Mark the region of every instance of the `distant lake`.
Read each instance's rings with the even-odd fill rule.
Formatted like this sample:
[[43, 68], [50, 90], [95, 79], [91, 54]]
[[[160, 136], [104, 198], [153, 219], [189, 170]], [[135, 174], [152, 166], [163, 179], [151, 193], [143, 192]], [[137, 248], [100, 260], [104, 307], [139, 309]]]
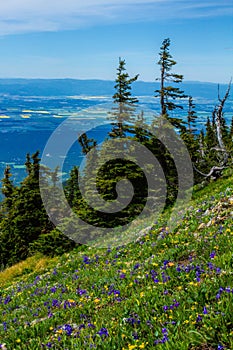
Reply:
[[[24, 166], [26, 153], [33, 154], [37, 149], [42, 153], [49, 137], [58, 126], [70, 116], [74, 122], [78, 133], [83, 131], [83, 123], [85, 120], [85, 128], [88, 124], [90, 129], [95, 127], [96, 125], [105, 123], [104, 116], [98, 113], [98, 106], [107, 103], [111, 102], [111, 96], [83, 96], [63, 97], [14, 96], [1, 94], [0, 97], [0, 177], [3, 178], [4, 169], [8, 163], [11, 167], [14, 181], [18, 183], [25, 177], [25, 170]], [[216, 101], [204, 99], [194, 100], [196, 106], [196, 110], [198, 117], [197, 126], [199, 130], [203, 128], [208, 115], [210, 118]], [[68, 173], [74, 165], [79, 165], [82, 159], [81, 150], [78, 141], [72, 148], [65, 162], [63, 172]], [[139, 101], [147, 108], [154, 111], [156, 116], [159, 112], [159, 106], [158, 102], [155, 98], [146, 96], [139, 96]], [[95, 138], [99, 141], [104, 138], [108, 130], [103, 127], [93, 130], [91, 136]], [[228, 125], [233, 114], [232, 104], [228, 102], [225, 109], [225, 115]], [[179, 116], [183, 118], [187, 115], [187, 101], [181, 101], [184, 106], [184, 110], [173, 113], [173, 116]], [[84, 117], [82, 111], [87, 109], [88, 107], [90, 112], [85, 112]], [[65, 157], [61, 153], [60, 157]]]

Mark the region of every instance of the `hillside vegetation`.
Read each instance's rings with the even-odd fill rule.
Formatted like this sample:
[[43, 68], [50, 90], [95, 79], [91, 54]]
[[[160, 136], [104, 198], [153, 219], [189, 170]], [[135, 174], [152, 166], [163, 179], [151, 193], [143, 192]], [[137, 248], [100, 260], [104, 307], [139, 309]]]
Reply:
[[192, 350], [217, 349], [233, 349], [233, 280], [232, 276], [233, 260], [232, 246], [233, 240], [233, 194], [232, 187], [233, 175], [229, 175], [194, 192], [193, 200], [174, 232], [169, 232], [166, 228], [167, 211], [149, 232], [145, 233], [140, 239], [126, 246], [120, 246], [114, 249], [98, 249], [90, 247], [77, 247], [70, 253], [51, 259], [39, 255], [28, 259], [0, 273], [0, 282], [2, 286], [0, 294], [0, 349], [26, 349], [30, 350], [43, 349], [119, 349], [123, 350], [142, 349]]

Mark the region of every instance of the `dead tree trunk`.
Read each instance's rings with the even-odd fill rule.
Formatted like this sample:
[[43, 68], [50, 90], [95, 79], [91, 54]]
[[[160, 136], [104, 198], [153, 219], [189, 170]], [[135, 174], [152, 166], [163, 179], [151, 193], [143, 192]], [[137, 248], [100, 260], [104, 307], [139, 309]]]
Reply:
[[227, 161], [229, 157], [229, 153], [227, 151], [223, 141], [222, 130], [221, 130], [223, 115], [223, 111], [224, 105], [230, 93], [231, 82], [230, 80], [228, 87], [228, 88], [223, 99], [220, 98], [219, 93], [218, 94], [218, 99], [220, 103], [218, 107], [216, 108], [214, 112], [215, 114], [215, 121], [217, 137], [218, 142], [219, 146], [221, 152], [223, 152], [223, 160], [221, 165], [224, 166], [227, 164]]
[[229, 153], [227, 150], [223, 140], [222, 129], [223, 113], [223, 109], [226, 101], [229, 96], [230, 92], [232, 78], [230, 81], [226, 92], [224, 98], [220, 99], [219, 89], [218, 91], [218, 95], [219, 105], [215, 107], [212, 117], [216, 127], [216, 133], [217, 139], [219, 146], [219, 148], [212, 148], [214, 149], [218, 152], [220, 152], [222, 160], [221, 160], [220, 164], [213, 166], [210, 170], [208, 174], [204, 174], [204, 173], [200, 171], [194, 166], [195, 171], [199, 172], [198, 173], [206, 178], [211, 178], [209, 177], [217, 178], [219, 177], [224, 169], [227, 168], [227, 164], [229, 157]]

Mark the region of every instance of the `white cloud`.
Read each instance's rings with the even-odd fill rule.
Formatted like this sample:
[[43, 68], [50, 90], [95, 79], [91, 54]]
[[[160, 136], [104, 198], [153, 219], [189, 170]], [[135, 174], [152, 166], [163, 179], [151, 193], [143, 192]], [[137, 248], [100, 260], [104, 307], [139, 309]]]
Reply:
[[120, 0], [35, 0], [8, 0], [0, 2], [0, 35], [4, 35], [17, 33], [66, 30], [69, 29], [76, 29], [85, 26], [94, 25], [100, 23], [124, 23], [128, 21], [153, 20], [169, 19], [174, 18], [193, 18], [206, 16], [231, 15], [233, 11], [232, 0], [222, 0], [221, 2], [212, 0]]

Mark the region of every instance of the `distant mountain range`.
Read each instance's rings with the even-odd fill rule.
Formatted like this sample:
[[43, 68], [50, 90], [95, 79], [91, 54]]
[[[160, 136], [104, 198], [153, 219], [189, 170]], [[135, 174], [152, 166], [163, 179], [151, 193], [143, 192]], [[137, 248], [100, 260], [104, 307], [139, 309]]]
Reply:
[[[106, 80], [95, 80], [97, 79], [89, 80], [67, 79], [21, 79], [0, 79], [0, 94], [26, 96], [73, 96], [77, 95], [100, 96], [109, 96], [113, 95], [115, 82]], [[213, 100], [216, 100], [218, 95], [218, 84], [214, 83], [210, 83], [190, 81], [186, 81], [179, 85], [179, 87], [184, 90], [186, 94], [196, 97]], [[137, 81], [132, 86], [132, 94], [140, 96], [153, 96], [155, 90], [159, 88], [159, 82], [149, 82]], [[227, 88], [227, 84], [220, 84], [220, 93], [224, 94]]]

